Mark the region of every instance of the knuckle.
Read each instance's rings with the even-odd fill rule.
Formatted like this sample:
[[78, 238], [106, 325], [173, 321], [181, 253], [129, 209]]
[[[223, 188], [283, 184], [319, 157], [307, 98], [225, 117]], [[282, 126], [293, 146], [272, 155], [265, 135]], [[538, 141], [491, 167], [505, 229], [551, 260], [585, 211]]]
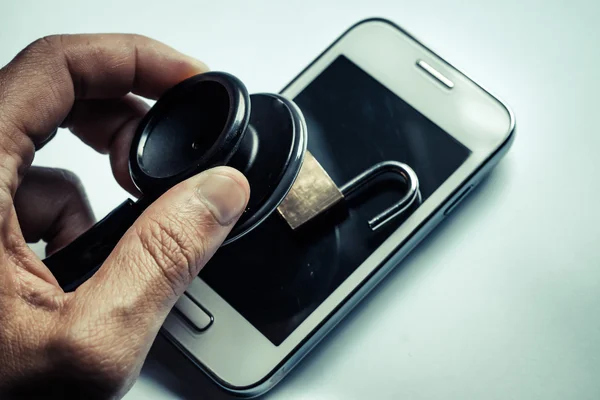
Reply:
[[57, 168], [40, 168], [34, 167], [29, 171], [31, 178], [26, 174], [25, 179], [29, 179], [43, 182], [47, 185], [52, 187], [61, 194], [60, 201], [63, 206], [70, 208], [63, 211], [68, 214], [81, 212], [81, 205], [87, 203], [87, 197], [84, 185], [78, 175], [69, 170]]
[[134, 43], [143, 43], [147, 42], [151, 40], [148, 36], [141, 34], [137, 33], [133, 33], [131, 37], [132, 37]]
[[[5, 67], [6, 70], [15, 72], [26, 77], [34, 77], [39, 74], [50, 74], [50, 78], [58, 74], [59, 70], [62, 65], [63, 35], [52, 35], [39, 38], [29, 44], [15, 57], [14, 61]], [[5, 85], [4, 89], [12, 93], [10, 85]]]
[[56, 53], [60, 48], [62, 44], [62, 35], [48, 35], [37, 39], [29, 44], [25, 49], [25, 53], [44, 54]]
[[52, 49], [61, 44], [62, 44], [62, 40], [63, 36], [62, 34], [55, 34], [51, 35], [46, 35], [39, 39], [40, 44], [43, 44], [48, 46]]
[[80, 194], [80, 193], [84, 193], [83, 183], [82, 182], [78, 175], [73, 172], [69, 170], [63, 169], [54, 169], [58, 179], [62, 182], [65, 188], [68, 192]]
[[159, 217], [149, 217], [146, 222], [137, 232], [144, 253], [152, 264], [156, 265], [164, 278], [174, 287], [187, 283], [195, 276], [197, 267], [197, 260], [204, 258], [205, 248], [202, 242], [196, 243], [191, 240], [184, 223], [172, 216], [163, 215]]
[[[68, 71], [68, 63], [64, 55], [63, 35], [53, 35], [40, 38], [32, 42], [19, 53], [12, 64], [6, 67], [15, 75], [27, 82], [25, 86], [14, 83], [9, 83], [5, 85], [4, 91], [13, 98], [19, 99], [20, 105], [17, 107], [27, 107], [37, 110], [39, 120], [47, 119], [52, 113], [50, 107], [39, 104], [53, 104], [70, 95], [72, 88]], [[30, 96], [23, 95], [29, 92]], [[40, 103], [40, 99], [45, 100]]]

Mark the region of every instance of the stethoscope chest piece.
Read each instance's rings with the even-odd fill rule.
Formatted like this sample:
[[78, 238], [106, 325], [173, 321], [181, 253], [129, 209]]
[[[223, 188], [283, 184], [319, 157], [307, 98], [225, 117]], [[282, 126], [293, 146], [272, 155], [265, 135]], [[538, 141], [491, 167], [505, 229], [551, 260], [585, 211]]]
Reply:
[[144, 196], [157, 197], [176, 184], [196, 174], [213, 167], [227, 165], [240, 170], [248, 179], [251, 189], [251, 196], [246, 210], [227, 238], [225, 245], [249, 232], [272, 213], [284, 199], [298, 175], [306, 151], [307, 135], [303, 117], [294, 103], [281, 96], [273, 94], [256, 94], [249, 96], [245, 86], [236, 78], [226, 73], [214, 72], [196, 76], [181, 83], [164, 94], [141, 122], [132, 144], [130, 158], [130, 167], [132, 178]]

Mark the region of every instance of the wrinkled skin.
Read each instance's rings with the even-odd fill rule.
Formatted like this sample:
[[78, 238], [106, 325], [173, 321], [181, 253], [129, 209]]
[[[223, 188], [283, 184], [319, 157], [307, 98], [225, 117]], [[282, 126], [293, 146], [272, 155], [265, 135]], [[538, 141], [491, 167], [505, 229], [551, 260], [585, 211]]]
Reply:
[[168, 88], [190, 76], [206, 71], [204, 64], [181, 54], [164, 44], [137, 35], [62, 35], [43, 38], [28, 46], [0, 71], [0, 255], [0, 398], [70, 398], [103, 399], [123, 397], [138, 376], [141, 366], [162, 323], [178, 298], [220, 245], [245, 207], [249, 194], [249, 187], [243, 175], [233, 169], [219, 168], [202, 173], [174, 187], [150, 206], [127, 232], [98, 272], [74, 292], [64, 293], [50, 272], [27, 244], [44, 239], [48, 255], [65, 246], [95, 222], [80, 183], [74, 173], [47, 168], [30, 167], [35, 153], [59, 126], [65, 127], [97, 151], [109, 155], [113, 173], [118, 183], [134, 195], [138, 193], [128, 174], [127, 157], [135, 127], [149, 107], [138, 96], [155, 99]]

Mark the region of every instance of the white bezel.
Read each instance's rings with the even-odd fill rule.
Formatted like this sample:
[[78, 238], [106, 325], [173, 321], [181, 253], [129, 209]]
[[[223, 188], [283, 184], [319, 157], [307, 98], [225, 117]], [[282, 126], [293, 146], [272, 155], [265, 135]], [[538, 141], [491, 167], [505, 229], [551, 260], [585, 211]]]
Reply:
[[[215, 317], [209, 330], [196, 334], [178, 314], [172, 313], [163, 326], [173, 341], [226, 388], [242, 388], [252, 386], [265, 378], [305, 340], [339, 305], [364, 280], [432, 214], [447, 202], [461, 185], [482, 166], [485, 161], [505, 143], [512, 130], [514, 121], [510, 112], [502, 103], [404, 32], [384, 21], [371, 20], [357, 25], [347, 32], [286, 88], [282, 94], [292, 99], [308, 85], [339, 55], [345, 56], [413, 107], [471, 150], [472, 154], [402, 225], [363, 263], [279, 346], [275, 346], [205, 283], [197, 277], [187, 291]], [[418, 60], [423, 60], [453, 82], [454, 86], [450, 91], [417, 66]]]

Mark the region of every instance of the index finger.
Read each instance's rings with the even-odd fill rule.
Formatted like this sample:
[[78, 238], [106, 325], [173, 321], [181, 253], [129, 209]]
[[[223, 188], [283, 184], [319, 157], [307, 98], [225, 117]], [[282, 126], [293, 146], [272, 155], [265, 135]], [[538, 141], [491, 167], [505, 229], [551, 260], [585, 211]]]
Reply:
[[188, 77], [208, 70], [203, 63], [181, 53], [162, 43], [140, 35], [116, 34], [94, 34], [90, 35], [62, 35], [46, 37], [33, 43], [15, 57], [0, 73], [0, 133], [0, 154], [14, 161], [6, 166], [15, 174], [26, 164], [31, 162], [35, 143], [40, 143], [65, 120], [76, 99], [89, 99], [119, 97], [131, 92], [152, 99], [159, 97], [164, 91]]

